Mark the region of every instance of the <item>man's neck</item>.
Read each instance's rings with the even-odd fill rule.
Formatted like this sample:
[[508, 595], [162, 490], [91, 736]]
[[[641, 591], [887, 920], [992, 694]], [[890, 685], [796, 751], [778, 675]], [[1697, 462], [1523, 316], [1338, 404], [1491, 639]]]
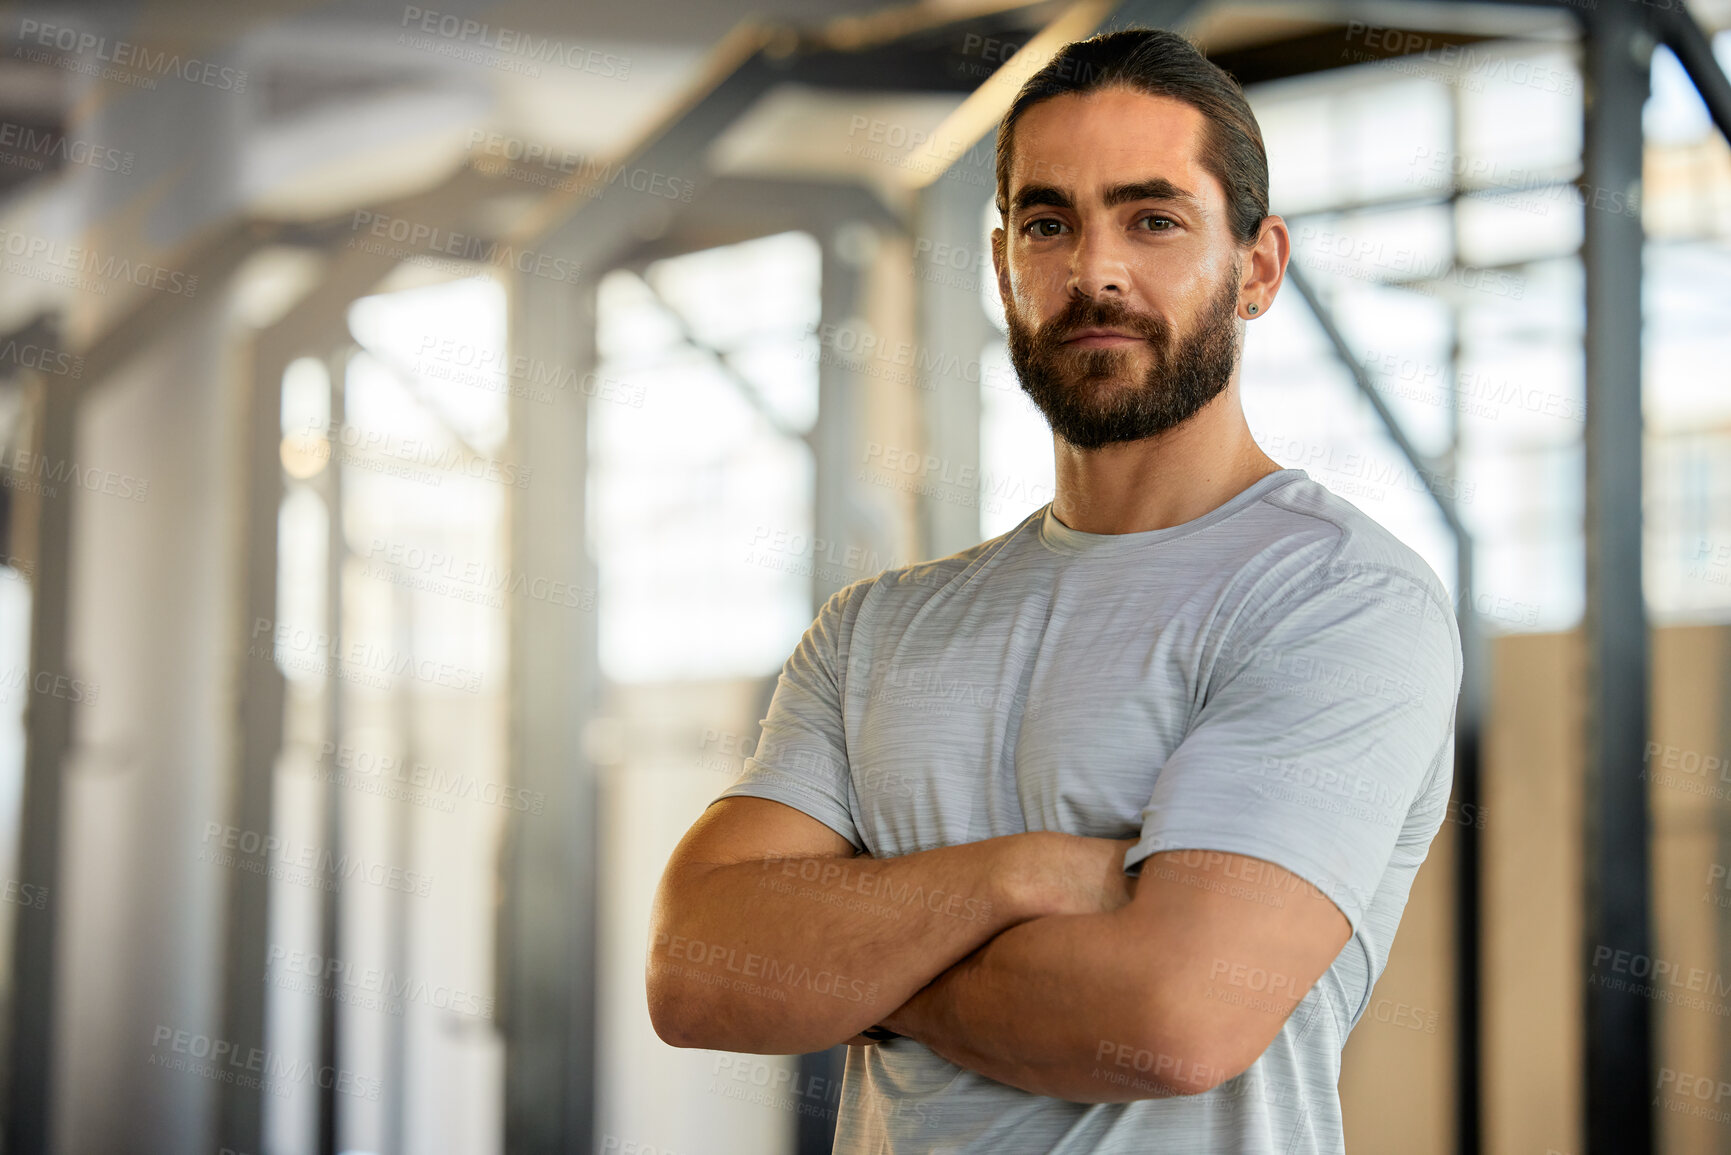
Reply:
[[1096, 450], [1080, 450], [1055, 435], [1056, 477], [1053, 511], [1061, 523], [1078, 531], [1101, 534], [1122, 534], [1170, 528], [1202, 516], [1231, 499], [1259, 479], [1282, 468], [1258, 448], [1244, 420], [1235, 389], [1228, 389], [1180, 426], [1150, 438], [1108, 445]]

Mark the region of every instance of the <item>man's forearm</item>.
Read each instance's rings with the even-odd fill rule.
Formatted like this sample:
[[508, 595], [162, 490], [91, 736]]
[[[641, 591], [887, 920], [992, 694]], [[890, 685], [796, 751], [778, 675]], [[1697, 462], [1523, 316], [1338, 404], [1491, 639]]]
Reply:
[[1006, 928], [1040, 913], [1026, 887], [1017, 886], [1016, 855], [1035, 852], [1034, 835], [1014, 835], [888, 859], [854, 858], [773, 859], [706, 868], [659, 895], [649, 961], [650, 1004], [658, 1032], [681, 1045], [761, 1053], [799, 1053], [835, 1045], [874, 1024], [945, 969]]
[[1246, 1070], [1262, 1055], [1289, 1017], [1350, 940], [1351, 924], [1341, 909], [1313, 884], [1269, 862], [1221, 851], [1172, 851], [1155, 854], [1143, 864], [1131, 903], [1108, 911], [1038, 918], [1009, 928], [936, 979], [885, 1019], [884, 1024], [961, 1066], [1029, 1092], [1081, 1102], [1112, 1102], [1205, 1092]]
[[[1148, 973], [1158, 966], [1125, 930], [1124, 912], [1048, 916], [1010, 927], [935, 979], [906, 1004], [886, 1017], [885, 1026], [920, 1042], [947, 1060], [1028, 1092], [1081, 1102], [1115, 1102], [1159, 1097], [1208, 1079], [1210, 1072], [1194, 1068], [1193, 1057], [1150, 1050], [1148, 1026], [1157, 1017], [1148, 997]], [[1135, 1063], [1118, 1062], [1128, 1054]]]

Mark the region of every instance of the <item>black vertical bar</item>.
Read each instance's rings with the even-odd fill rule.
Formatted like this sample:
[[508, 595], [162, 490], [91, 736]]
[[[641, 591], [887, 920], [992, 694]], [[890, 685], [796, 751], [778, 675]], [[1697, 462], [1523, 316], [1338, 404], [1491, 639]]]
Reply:
[[1649, 1155], [1654, 1148], [1652, 1002], [1605, 963], [1619, 951], [1651, 960], [1649, 805], [1641, 768], [1649, 721], [1649, 649], [1642, 581], [1642, 435], [1641, 372], [1643, 236], [1639, 214], [1621, 211], [1638, 196], [1642, 159], [1642, 110], [1648, 91], [1648, 40], [1640, 6], [1604, 2], [1587, 14], [1583, 198], [1586, 305], [1585, 547], [1588, 686], [1585, 782], [1586, 984], [1585, 997], [1585, 1144], [1590, 1155]]
[[1463, 680], [1456, 714], [1455, 745], [1456, 856], [1455, 901], [1456, 1149], [1459, 1155], [1479, 1155], [1482, 1148], [1483, 1103], [1482, 1084], [1483, 1051], [1482, 1030], [1482, 848], [1478, 825], [1483, 811], [1481, 791], [1482, 739], [1481, 711], [1484, 671], [1480, 633], [1472, 600], [1471, 550], [1464, 538], [1458, 545], [1461, 556], [1457, 589], [1462, 591], [1462, 605], [1458, 615], [1463, 653]]
[[849, 1048], [843, 1044], [826, 1050], [799, 1055], [793, 1099], [797, 1105], [795, 1155], [831, 1155], [839, 1113], [841, 1088]]

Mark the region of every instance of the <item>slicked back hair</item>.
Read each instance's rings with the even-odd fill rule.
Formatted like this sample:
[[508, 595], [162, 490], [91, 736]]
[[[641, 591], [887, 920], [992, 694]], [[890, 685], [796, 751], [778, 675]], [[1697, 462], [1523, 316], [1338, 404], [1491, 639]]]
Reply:
[[1238, 83], [1182, 35], [1161, 29], [1131, 29], [1102, 34], [1064, 46], [1051, 61], [1025, 82], [999, 126], [996, 143], [996, 206], [1006, 223], [1014, 127], [1023, 114], [1034, 105], [1065, 94], [1084, 94], [1115, 87], [1178, 100], [1198, 110], [1206, 119], [1199, 162], [1220, 183], [1226, 196], [1230, 232], [1241, 245], [1253, 243], [1262, 220], [1268, 215], [1268, 177], [1266, 152], [1258, 125]]

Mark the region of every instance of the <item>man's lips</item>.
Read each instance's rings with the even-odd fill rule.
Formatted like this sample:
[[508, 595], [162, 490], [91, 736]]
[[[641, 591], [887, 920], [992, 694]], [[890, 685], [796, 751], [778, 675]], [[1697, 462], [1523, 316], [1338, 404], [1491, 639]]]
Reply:
[[1077, 331], [1064, 340], [1063, 344], [1084, 347], [1109, 347], [1142, 342], [1146, 339], [1139, 334], [1107, 328], [1086, 328]]

